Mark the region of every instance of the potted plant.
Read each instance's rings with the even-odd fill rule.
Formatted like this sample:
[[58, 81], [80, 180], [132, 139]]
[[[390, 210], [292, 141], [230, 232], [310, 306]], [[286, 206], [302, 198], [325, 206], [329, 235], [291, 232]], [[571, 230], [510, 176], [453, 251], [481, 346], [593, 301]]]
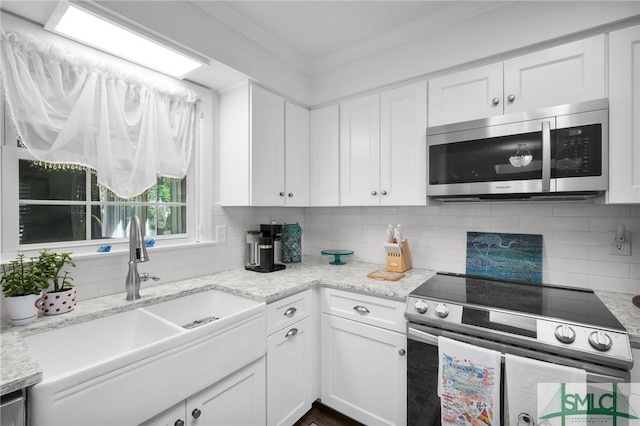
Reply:
[[41, 272], [37, 264], [37, 258], [32, 258], [27, 261], [22, 253], [14, 260], [6, 264], [1, 264], [2, 272], [0, 278], [0, 282], [5, 299], [5, 303], [12, 325], [26, 325], [36, 320], [42, 301], [41, 295], [43, 290], [48, 287], [49, 283], [42, 279]]
[[51, 289], [45, 292], [42, 305], [43, 312], [47, 315], [55, 315], [71, 311], [76, 307], [76, 291], [71, 282], [74, 279], [69, 276], [69, 272], [62, 269], [66, 266], [76, 266], [71, 258], [70, 253], [57, 253], [44, 249], [36, 259], [37, 267], [41, 275], [41, 279], [46, 283], [46, 287]]

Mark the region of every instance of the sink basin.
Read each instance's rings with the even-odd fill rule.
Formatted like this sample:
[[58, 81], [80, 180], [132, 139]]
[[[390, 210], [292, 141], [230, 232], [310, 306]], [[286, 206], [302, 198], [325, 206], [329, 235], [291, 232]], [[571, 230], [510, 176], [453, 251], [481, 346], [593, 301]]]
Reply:
[[146, 310], [176, 325], [186, 329], [193, 329], [210, 324], [216, 321], [224, 319], [231, 316], [235, 316], [254, 308], [262, 303], [232, 294], [217, 290], [210, 290], [205, 292], [194, 294], [143, 308]]
[[142, 423], [170, 407], [210, 386], [265, 355], [266, 304], [216, 290], [211, 290], [27, 337], [24, 341], [43, 370], [43, 380], [29, 389], [29, 417], [32, 425], [58, 424], [63, 417], [65, 426], [82, 426], [93, 424], [116, 425], [133, 425]]
[[136, 310], [105, 317], [31, 336], [24, 339], [30, 351], [34, 355], [43, 371], [45, 380], [75, 370], [81, 370], [131, 352], [151, 344], [183, 332], [180, 328], [159, 319], [142, 310]]

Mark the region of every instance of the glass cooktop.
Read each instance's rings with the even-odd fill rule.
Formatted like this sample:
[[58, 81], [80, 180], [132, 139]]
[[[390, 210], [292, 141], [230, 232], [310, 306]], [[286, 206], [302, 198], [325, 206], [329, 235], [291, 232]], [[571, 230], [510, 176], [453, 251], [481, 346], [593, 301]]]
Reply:
[[564, 287], [546, 284], [538, 284], [496, 280], [479, 277], [440, 272], [411, 292], [412, 296], [468, 306], [472, 305], [480, 307], [500, 309], [508, 311], [525, 313], [540, 317], [569, 321], [582, 324], [609, 328], [624, 331], [623, 326], [591, 290], [587, 289]]

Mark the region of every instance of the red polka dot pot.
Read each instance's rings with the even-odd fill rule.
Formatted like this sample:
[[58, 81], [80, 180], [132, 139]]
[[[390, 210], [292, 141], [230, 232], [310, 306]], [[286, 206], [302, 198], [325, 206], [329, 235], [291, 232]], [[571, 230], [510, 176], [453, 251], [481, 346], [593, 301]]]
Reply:
[[76, 290], [75, 288], [71, 288], [55, 292], [45, 292], [41, 309], [45, 315], [56, 315], [72, 311], [75, 307], [77, 303]]

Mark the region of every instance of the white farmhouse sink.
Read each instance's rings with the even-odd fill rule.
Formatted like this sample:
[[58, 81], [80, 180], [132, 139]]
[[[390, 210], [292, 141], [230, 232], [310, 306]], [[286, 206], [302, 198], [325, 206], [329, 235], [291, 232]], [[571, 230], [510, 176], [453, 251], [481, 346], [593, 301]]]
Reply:
[[214, 290], [204, 292], [190, 295], [154, 305], [144, 308], [146, 310], [174, 324], [187, 329], [193, 329], [205, 326], [210, 327], [217, 325], [211, 323], [239, 314], [255, 307], [261, 303], [222, 291]]
[[142, 310], [136, 310], [105, 317], [31, 336], [24, 339], [30, 351], [34, 355], [43, 371], [45, 380], [74, 371], [79, 371], [90, 367], [122, 356], [154, 343], [183, 332], [179, 327], [158, 318]]
[[[266, 304], [215, 290], [211, 290], [138, 309], [31, 336], [24, 338], [27, 345], [43, 370], [43, 381], [29, 389], [29, 413], [31, 425], [132, 425], [139, 424], [265, 355], [266, 351]], [[211, 317], [220, 318], [209, 322], [193, 323]], [[182, 327], [191, 324], [191, 328]]]

